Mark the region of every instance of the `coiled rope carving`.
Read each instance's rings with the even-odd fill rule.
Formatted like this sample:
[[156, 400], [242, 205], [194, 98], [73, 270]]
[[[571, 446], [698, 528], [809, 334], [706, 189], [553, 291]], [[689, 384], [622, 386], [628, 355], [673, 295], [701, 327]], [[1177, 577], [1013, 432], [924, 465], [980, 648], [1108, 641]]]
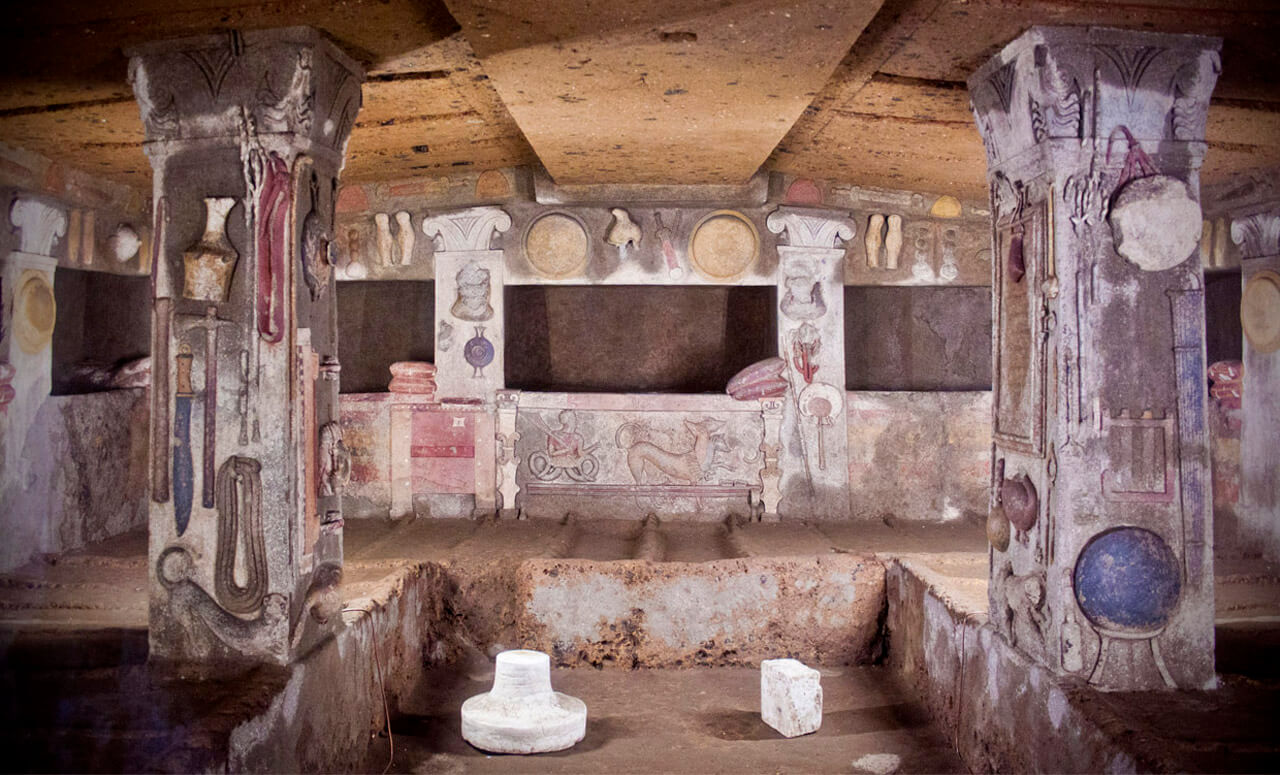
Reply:
[[[259, 611], [266, 595], [267, 571], [264, 536], [262, 528], [260, 462], [250, 458], [230, 456], [220, 468], [216, 480], [216, 507], [219, 518], [216, 557], [215, 589], [218, 601], [224, 609], [235, 614], [249, 615]], [[240, 547], [239, 536], [242, 528], [245, 534], [244, 550], [248, 554], [245, 558], [246, 583], [240, 587], [235, 578], [236, 557]]]

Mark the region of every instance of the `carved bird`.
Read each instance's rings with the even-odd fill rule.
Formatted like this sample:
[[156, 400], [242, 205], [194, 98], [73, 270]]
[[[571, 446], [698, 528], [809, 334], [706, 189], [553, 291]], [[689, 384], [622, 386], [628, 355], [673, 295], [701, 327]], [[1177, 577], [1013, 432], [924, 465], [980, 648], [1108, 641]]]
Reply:
[[611, 210], [614, 220], [606, 235], [606, 243], [621, 248], [629, 243], [636, 247], [641, 243], [642, 235], [640, 227], [632, 221], [627, 211], [621, 208], [612, 208]]

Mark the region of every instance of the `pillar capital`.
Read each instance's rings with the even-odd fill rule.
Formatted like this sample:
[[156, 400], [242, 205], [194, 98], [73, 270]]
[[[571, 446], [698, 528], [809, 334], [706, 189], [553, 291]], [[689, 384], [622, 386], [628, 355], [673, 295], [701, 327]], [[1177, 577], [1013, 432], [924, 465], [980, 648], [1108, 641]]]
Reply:
[[312, 27], [296, 27], [270, 30], [235, 31], [150, 43], [130, 49], [129, 79], [139, 104], [150, 156], [164, 156], [189, 145], [237, 144], [254, 135], [270, 150], [277, 144], [314, 155], [342, 159], [348, 135], [361, 104], [363, 68]]
[[436, 215], [425, 218], [422, 225], [423, 234], [436, 241], [436, 252], [488, 251], [494, 236], [504, 232], [511, 227], [512, 221], [510, 216], [499, 207], [477, 207]]
[[843, 254], [843, 243], [853, 239], [855, 232], [854, 226], [845, 219], [829, 213], [807, 211], [803, 209], [790, 207], [779, 207], [767, 216], [766, 225], [771, 232], [780, 235], [780, 239], [787, 241], [782, 247], [823, 250], [837, 249]]
[[59, 238], [65, 236], [67, 227], [67, 216], [65, 210], [39, 200], [22, 197], [15, 199], [10, 208], [10, 219], [15, 229], [19, 230], [21, 252], [41, 256], [53, 256], [53, 248]]
[[997, 170], [1033, 148], [1061, 141], [1092, 147], [1094, 152], [1105, 154], [1112, 141], [1118, 145], [1120, 161], [1125, 157], [1121, 126], [1142, 144], [1168, 142], [1203, 143], [1208, 102], [1220, 71], [1220, 38], [1089, 27], [1033, 27], [1006, 47], [968, 80], [972, 108], [986, 148], [990, 170]]

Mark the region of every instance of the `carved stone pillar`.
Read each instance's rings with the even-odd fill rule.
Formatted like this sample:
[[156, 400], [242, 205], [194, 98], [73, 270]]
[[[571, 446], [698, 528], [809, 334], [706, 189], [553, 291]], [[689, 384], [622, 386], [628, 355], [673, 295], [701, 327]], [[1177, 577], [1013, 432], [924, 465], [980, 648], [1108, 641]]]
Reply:
[[497, 207], [479, 207], [425, 218], [422, 231], [435, 241], [436, 317], [438, 342], [441, 334], [450, 345], [446, 348], [438, 346], [436, 356], [438, 395], [449, 398], [477, 398], [492, 404], [495, 391], [504, 387], [503, 250], [490, 248], [492, 239], [512, 226], [510, 216]]
[[853, 226], [824, 212], [781, 206], [767, 217], [766, 226], [780, 237], [779, 253], [778, 321], [779, 353], [788, 363], [787, 373], [790, 384], [781, 427], [781, 500], [777, 510], [783, 518], [839, 518], [849, 513], [847, 423], [846, 419], [843, 287], [844, 242], [854, 238]]
[[991, 540], [990, 619], [1018, 648], [1053, 669], [1110, 689], [1203, 688], [1214, 685], [1212, 535], [1204, 351], [1203, 275], [1198, 253], [1201, 225], [1198, 176], [1208, 101], [1219, 70], [1218, 39], [1088, 28], [1033, 28], [1006, 47], [968, 81], [975, 116], [986, 147], [993, 216], [993, 488], [988, 533]]
[[[444, 400], [461, 398], [483, 402], [489, 411], [476, 418], [478, 440], [494, 439], [495, 392], [504, 388], [504, 269], [503, 250], [490, 248], [496, 236], [511, 227], [511, 217], [498, 207], [478, 207], [425, 218], [421, 230], [435, 242], [436, 312], [436, 358], [438, 393]], [[484, 441], [476, 445], [476, 479], [475, 508], [477, 516], [493, 512], [498, 505], [497, 458], [494, 446]]]
[[[56, 319], [54, 281], [57, 259], [51, 255], [58, 240], [66, 234], [67, 218], [64, 211], [39, 201], [20, 197], [13, 202], [8, 217], [21, 238], [19, 248], [0, 259], [0, 513], [16, 516], [8, 522], [13, 530], [43, 524], [48, 520], [46, 503], [27, 503], [23, 496], [32, 483], [31, 458], [24, 451], [28, 431], [51, 389], [51, 345]], [[0, 558], [0, 568], [10, 568], [25, 562], [27, 549], [44, 544], [40, 535], [18, 541], [11, 535]], [[29, 518], [16, 518], [21, 511], [32, 512]]]
[[1242, 257], [1242, 306], [1244, 381], [1240, 460], [1241, 489], [1239, 506], [1241, 542], [1261, 547], [1265, 558], [1280, 561], [1280, 449], [1280, 170], [1274, 170], [1260, 185], [1262, 197], [1251, 206], [1241, 207], [1232, 218], [1231, 236], [1240, 248]]
[[160, 660], [287, 662], [335, 627], [342, 560], [341, 489], [348, 466], [337, 420], [338, 371], [334, 287], [329, 251], [338, 174], [343, 164], [346, 139], [361, 103], [362, 69], [313, 29], [294, 28], [242, 33], [235, 32], [150, 44], [131, 51], [130, 77], [147, 133], [146, 149], [154, 170], [155, 231], [150, 542], [151, 573], [150, 656]]

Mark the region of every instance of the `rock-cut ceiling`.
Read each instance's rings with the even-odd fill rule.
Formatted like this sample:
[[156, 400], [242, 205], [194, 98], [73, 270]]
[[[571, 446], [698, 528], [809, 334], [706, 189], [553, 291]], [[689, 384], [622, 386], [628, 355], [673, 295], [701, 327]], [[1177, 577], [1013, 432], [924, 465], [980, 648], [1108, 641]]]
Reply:
[[1087, 0], [723, 0], [717, 3], [680, 0], [349, 0], [333, 3], [206, 0], [132, 0], [126, 3], [51, 0], [12, 7], [0, 39], [0, 141], [144, 189], [150, 181], [138, 111], [127, 82], [123, 48], [146, 41], [225, 29], [247, 29], [308, 24], [324, 30], [369, 69], [363, 109], [351, 135], [344, 180], [372, 181], [540, 163], [558, 183], [737, 183], [761, 169], [884, 187], [983, 197], [986, 164], [963, 84], [970, 72], [1031, 24], [1091, 24], [1222, 36], [1224, 69], [1210, 110], [1204, 181], [1224, 180], [1239, 171], [1280, 163], [1280, 11], [1268, 0], [1134, 0], [1124, 3]]

